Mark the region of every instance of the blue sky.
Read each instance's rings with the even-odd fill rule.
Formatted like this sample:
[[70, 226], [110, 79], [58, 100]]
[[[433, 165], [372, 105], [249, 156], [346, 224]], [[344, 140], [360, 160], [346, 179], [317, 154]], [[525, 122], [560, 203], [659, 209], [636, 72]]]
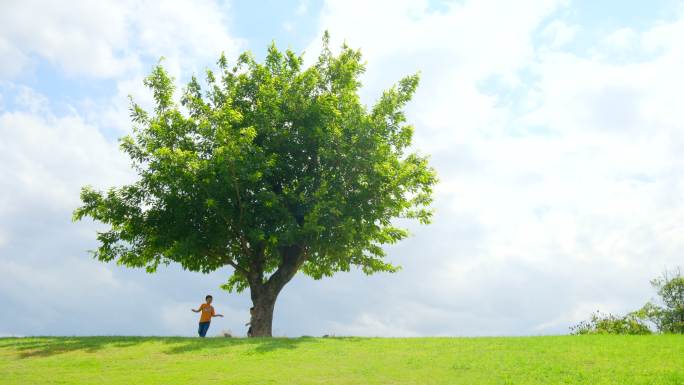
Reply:
[[407, 223], [413, 237], [387, 248], [390, 260], [405, 266], [400, 273], [367, 277], [356, 271], [317, 281], [298, 275], [283, 292], [277, 304], [274, 332], [279, 335], [518, 335], [567, 333], [568, 327], [596, 310], [619, 312], [632, 311], [654, 295], [647, 280], [683, 262], [684, 248], [684, 140], [680, 90], [684, 85], [680, 72], [684, 61], [684, 3], [680, 1], [573, 1], [569, 0], [473, 1], [169, 1], [70, 2], [66, 5], [34, 0], [6, 4], [0, 17], [0, 281], [0, 335], [125, 334], [193, 335], [196, 319], [190, 311], [209, 292], [226, 318], [212, 325], [210, 335], [226, 328], [243, 335], [249, 304], [248, 295], [220, 292], [229, 269], [205, 275], [170, 267], [153, 275], [91, 260], [85, 250], [94, 247], [94, 232], [102, 225], [69, 221], [82, 184], [105, 188], [135, 179], [115, 140], [129, 131], [127, 94], [144, 105], [151, 100], [141, 81], [160, 56], [181, 87], [190, 75], [213, 65], [222, 51], [231, 59], [248, 49], [261, 59], [270, 41], [306, 54], [308, 62], [318, 52], [322, 31], [328, 28], [337, 47], [343, 40], [361, 49], [368, 63], [361, 98], [368, 104], [403, 75], [421, 71], [421, 84], [406, 113], [416, 128], [414, 150], [430, 154], [442, 181], [435, 191], [436, 216], [430, 227]]

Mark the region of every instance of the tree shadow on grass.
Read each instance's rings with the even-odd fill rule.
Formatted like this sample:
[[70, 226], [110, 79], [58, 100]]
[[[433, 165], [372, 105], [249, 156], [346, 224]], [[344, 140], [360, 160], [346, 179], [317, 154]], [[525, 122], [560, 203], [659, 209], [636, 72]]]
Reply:
[[[241, 354], [263, 354], [279, 350], [289, 350], [294, 349], [303, 344], [321, 342], [318, 338], [307, 337], [293, 338], [209, 338], [187, 337], [134, 337], [112, 336], [98, 337], [50, 337], [10, 338], [0, 339], [0, 351], [4, 350], [15, 351], [21, 359], [37, 357], [46, 357], [73, 352], [96, 353], [105, 348], [129, 348], [145, 343], [161, 343], [169, 346], [161, 351], [166, 354], [182, 354], [197, 351], [212, 349], [230, 349], [234, 347], [242, 347]], [[334, 339], [354, 341], [359, 338], [336, 338]]]
[[13, 338], [3, 339], [0, 345], [0, 350], [15, 350], [20, 358], [45, 357], [77, 351], [88, 353], [95, 353], [106, 347], [115, 348], [124, 348], [137, 345], [153, 338], [145, 337], [33, 337], [29, 338]]
[[174, 345], [164, 351], [166, 354], [178, 354], [201, 350], [214, 349], [218, 349], [230, 347], [247, 347], [248, 349], [244, 350], [244, 354], [253, 354], [266, 353], [278, 350], [288, 350], [297, 348], [300, 344], [307, 343], [317, 342], [316, 338], [303, 338], [208, 338], [204, 339], [194, 338], [181, 339], [177, 340], [173, 339], [166, 340], [163, 342]]

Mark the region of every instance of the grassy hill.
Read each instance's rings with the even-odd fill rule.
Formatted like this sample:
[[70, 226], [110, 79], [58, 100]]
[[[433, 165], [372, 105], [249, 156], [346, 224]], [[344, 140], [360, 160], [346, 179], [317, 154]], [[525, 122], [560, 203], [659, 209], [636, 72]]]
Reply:
[[0, 383], [4, 385], [15, 384], [447, 384], [526, 384], [684, 384], [684, 336], [657, 335], [653, 336], [575, 336], [476, 338], [288, 338], [260, 339], [121, 337], [76, 337], [0, 338]]

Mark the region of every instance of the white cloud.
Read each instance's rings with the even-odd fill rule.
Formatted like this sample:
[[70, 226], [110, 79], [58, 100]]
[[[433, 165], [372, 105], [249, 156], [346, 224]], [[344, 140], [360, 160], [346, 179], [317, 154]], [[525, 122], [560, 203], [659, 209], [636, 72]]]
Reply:
[[[440, 65], [445, 63], [429, 63], [426, 59], [431, 59], [438, 55], [442, 58], [449, 59], [450, 69], [465, 69], [479, 74], [496, 72], [509, 73], [532, 55], [531, 34], [548, 15], [562, 5], [564, 1], [528, 0], [514, 4], [487, 0], [449, 3], [447, 12], [429, 11], [428, 1], [379, 1], [363, 4], [364, 12], [358, 12], [359, 4], [352, 2], [330, 1], [325, 3], [319, 24], [330, 31], [335, 46], [344, 39], [354, 47], [361, 47], [370, 65], [378, 65], [376, 58], [401, 55], [409, 59], [409, 64]], [[320, 45], [318, 39], [312, 43], [312, 48]], [[318, 52], [318, 49], [308, 49], [309, 52]]]
[[[0, 15], [0, 51], [4, 59], [0, 66], [0, 79], [11, 79], [30, 70], [38, 61], [45, 60], [71, 77], [111, 78], [116, 82], [115, 94], [108, 99], [69, 101], [75, 104], [86, 122], [108, 132], [115, 131], [118, 136], [131, 130], [127, 97], [130, 93], [144, 107], [151, 107], [151, 95], [141, 82], [149, 72], [152, 66], [143, 63], [156, 62], [161, 56], [165, 56], [164, 66], [176, 80], [178, 90], [192, 73], [202, 77], [206, 67], [212, 67], [223, 50], [231, 59], [245, 43], [229, 33], [228, 6], [212, 0], [192, 1], [180, 0], [160, 1], [103, 1], [99, 2], [75, 1], [57, 6], [43, 4], [39, 1], [30, 0], [8, 4]], [[18, 86], [12, 92], [23, 92], [29, 88]]]
[[116, 53], [126, 48], [127, 38], [127, 28], [124, 9], [115, 2], [73, 2], [68, 6], [30, 1], [5, 3], [0, 20], [0, 35], [5, 38], [3, 61], [7, 67], [1, 75], [10, 76], [26, 68], [31, 63], [30, 56], [36, 54], [46, 59], [70, 73], [81, 73], [93, 76], [110, 76], [120, 73], [135, 64], [135, 57], [128, 55], [117, 55]]
[[[0, 286], [4, 295], [21, 300], [27, 293], [31, 293], [35, 300], [41, 303], [49, 303], [52, 295], [67, 296], [72, 296], [84, 291], [90, 291], [94, 289], [103, 290], [111, 289], [118, 290], [123, 289], [122, 284], [114, 278], [110, 269], [104, 264], [92, 265], [86, 258], [65, 259], [61, 265], [51, 265], [47, 268], [42, 268], [13, 261], [0, 261], [0, 272], [5, 278]], [[63, 278], [70, 275], [77, 276], [79, 280], [65, 279]], [[34, 298], [38, 293], [42, 293], [42, 298]]]
[[0, 172], [3, 176], [0, 187], [3, 191], [5, 210], [19, 210], [23, 207], [31, 207], [39, 203], [55, 209], [69, 210], [75, 208], [79, 201], [79, 188], [86, 184], [92, 184], [100, 188], [133, 179], [133, 175], [129, 168], [129, 162], [119, 150], [117, 143], [106, 140], [96, 128], [85, 123], [79, 115], [54, 116], [50, 113], [44, 115], [28, 111], [13, 111], [0, 114], [0, 133], [4, 139], [0, 143]]
[[386, 314], [371, 314], [363, 312], [356, 317], [351, 323], [346, 323], [332, 322], [330, 327], [333, 331], [328, 335], [341, 336], [363, 336], [374, 337], [409, 336], [419, 336], [414, 331], [398, 326], [400, 323], [397, 319], [391, 318]]
[[[675, 39], [684, 19], [668, 24], [659, 23], [635, 37], [623, 31], [607, 39], [619, 48], [619, 39], [642, 42], [641, 50], [657, 53], [649, 59], [611, 61], [610, 51], [585, 58], [562, 50], [580, 28], [560, 19], [546, 20], [565, 2], [527, 2], [508, 5], [490, 1], [454, 3], [443, 13], [428, 11], [425, 2], [374, 3], [360, 16], [352, 3], [330, 1], [324, 6], [320, 27], [330, 30], [336, 46], [344, 37], [352, 47], [361, 47], [367, 62], [365, 101], [370, 101], [399, 76], [421, 69], [423, 75], [419, 90], [408, 108], [409, 120], [416, 125], [415, 147], [430, 154], [442, 180], [436, 191], [437, 216], [428, 230], [415, 229], [415, 237], [390, 254], [407, 264], [399, 274], [409, 289], [386, 293], [389, 304], [381, 308], [395, 317], [387, 324], [370, 316], [350, 323], [373, 330], [389, 329], [401, 334], [432, 333], [444, 326], [435, 324], [431, 329], [397, 320], [409, 313], [391, 310], [396, 302], [421, 301], [433, 309], [454, 309], [448, 330], [455, 334], [516, 334], [522, 332], [564, 333], [588, 307], [604, 306], [606, 311], [627, 311], [639, 306], [652, 294], [647, 281], [679, 260], [684, 244], [673, 235], [684, 228], [684, 182], [684, 163], [678, 158], [684, 148], [681, 131], [682, 110], [676, 106], [676, 93], [684, 86], [678, 73], [684, 58], [681, 42]], [[474, 226], [477, 238], [464, 238], [464, 226]], [[549, 41], [535, 46], [533, 36], [538, 32]], [[320, 42], [313, 41], [307, 51], [317, 53]], [[483, 88], [482, 83], [494, 79], [494, 89]], [[505, 93], [516, 95], [504, 100]]]
[[26, 110], [31, 113], [46, 113], [49, 109], [49, 101], [47, 97], [26, 86], [10, 84], [7, 88], [14, 93], [14, 101], [18, 109]]
[[138, 30], [134, 37], [141, 53], [156, 58], [160, 56], [165, 56], [179, 62], [185, 72], [192, 70], [201, 73], [209, 63], [215, 63], [222, 50], [229, 57], [236, 55], [238, 50], [244, 42], [231, 35], [228, 30], [228, 21], [226, 17], [228, 10], [227, 5], [221, 5], [213, 0], [191, 1], [183, 0], [163, 1], [165, 2], [151, 1], [144, 2], [129, 8], [132, 13], [131, 22], [137, 26]]
[[[79, 295], [91, 299], [107, 297], [107, 293], [128, 291], [128, 286], [115, 279], [109, 267], [89, 260], [85, 253], [86, 247], [83, 242], [82, 224], [74, 225], [70, 223], [71, 213], [79, 204], [79, 189], [87, 183], [101, 188], [133, 179], [127, 162], [119, 152], [116, 144], [106, 140], [95, 127], [87, 125], [77, 114], [55, 116], [46, 97], [25, 86], [13, 86], [15, 110], [0, 113], [0, 174], [4, 176], [0, 181], [0, 274], [3, 278], [0, 286], [1, 300], [6, 307], [14, 309], [29, 298], [37, 305], [14, 320], [3, 320], [2, 328], [8, 328], [7, 322], [23, 324], [25, 332], [47, 330], [65, 314], [84, 311]], [[93, 225], [85, 225], [89, 228], [88, 239], [93, 237]]]
[[207, 59], [214, 62], [222, 50], [233, 55], [241, 43], [227, 32], [226, 8], [211, 0], [195, 1], [177, 0], [160, 2], [156, 1], [135, 2], [131, 1], [72, 1], [67, 4], [47, 4], [40, 1], [29, 0], [5, 4], [0, 19], [0, 53], [3, 59], [0, 69], [0, 78], [11, 78], [33, 66], [32, 56], [39, 56], [72, 76], [117, 77], [147, 69], [141, 67], [144, 60], [166, 56], [186, 66], [202, 69]]
[[308, 12], [309, 6], [309, 0], [300, 0], [295, 12], [296, 15], [303, 15]]
[[637, 36], [637, 33], [632, 29], [627, 27], [623, 27], [616, 30], [607, 35], [603, 40], [604, 43], [610, 46], [617, 48], [623, 49], [629, 47], [633, 42]]
[[549, 44], [551, 48], [558, 48], [572, 41], [580, 29], [580, 27], [576, 25], [569, 25], [560, 20], [554, 20], [545, 27], [542, 33], [543, 36], [550, 40]]

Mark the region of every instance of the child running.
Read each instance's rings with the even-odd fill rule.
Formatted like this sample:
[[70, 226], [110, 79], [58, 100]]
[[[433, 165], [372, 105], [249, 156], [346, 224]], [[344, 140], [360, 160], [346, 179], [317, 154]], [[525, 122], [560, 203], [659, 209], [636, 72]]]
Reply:
[[211, 305], [213, 298], [210, 294], [205, 297], [206, 302], [200, 305], [198, 309], [190, 309], [196, 313], [201, 312], [199, 323], [198, 333], [200, 337], [205, 337], [211, 322], [211, 317], [223, 317], [223, 314], [216, 314], [214, 309]]

